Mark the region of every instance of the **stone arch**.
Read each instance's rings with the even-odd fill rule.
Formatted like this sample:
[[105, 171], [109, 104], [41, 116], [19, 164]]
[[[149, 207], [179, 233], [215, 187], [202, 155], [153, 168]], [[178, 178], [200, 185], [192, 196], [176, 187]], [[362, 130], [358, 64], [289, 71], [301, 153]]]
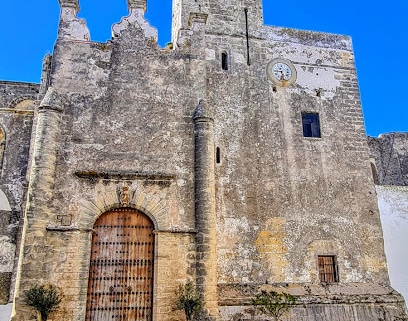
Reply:
[[7, 108], [11, 109], [28, 110], [33, 109], [31, 108], [27, 108], [34, 105], [36, 100], [36, 97], [33, 95], [25, 95], [14, 99], [8, 104]]
[[160, 218], [167, 215], [168, 210], [160, 199], [144, 192], [139, 187], [132, 187], [125, 184], [117, 185], [116, 189], [109, 190], [100, 196], [91, 201], [87, 201], [83, 203], [84, 213], [86, 217], [86, 224], [90, 229], [100, 216], [107, 211], [119, 208], [126, 207], [138, 210], [144, 213], [154, 223], [155, 230], [159, 230], [165, 228], [162, 225]]

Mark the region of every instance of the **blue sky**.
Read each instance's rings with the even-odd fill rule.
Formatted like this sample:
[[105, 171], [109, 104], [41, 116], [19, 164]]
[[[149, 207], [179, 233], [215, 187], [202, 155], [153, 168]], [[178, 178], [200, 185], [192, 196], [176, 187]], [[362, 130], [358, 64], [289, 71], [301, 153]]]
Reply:
[[[408, 74], [407, 52], [408, 18], [408, 4], [407, 0], [369, 1], [358, 0], [350, 1], [308, 0], [278, 1], [264, 0], [264, 24], [343, 34], [352, 36], [355, 53], [367, 133], [372, 136], [377, 136], [381, 133], [397, 131], [408, 131], [408, 107], [406, 95], [406, 78]], [[52, 52], [57, 32], [59, 13], [58, 0], [21, 1], [1, 0], [0, 7], [0, 29], [2, 33], [0, 52], [0, 80], [40, 82], [41, 62], [44, 55]], [[103, 42], [110, 38], [110, 26], [127, 14], [126, 0], [81, 0], [79, 16], [85, 18], [91, 33], [92, 40]], [[162, 46], [170, 40], [171, 18], [171, 0], [148, 0], [147, 17], [151, 24], [159, 29], [159, 41]]]

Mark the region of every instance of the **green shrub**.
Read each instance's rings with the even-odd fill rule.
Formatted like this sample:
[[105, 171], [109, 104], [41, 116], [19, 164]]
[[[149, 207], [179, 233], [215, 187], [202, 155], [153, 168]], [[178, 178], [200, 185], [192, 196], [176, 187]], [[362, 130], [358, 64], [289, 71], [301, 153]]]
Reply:
[[191, 321], [201, 311], [203, 304], [202, 296], [198, 294], [194, 285], [190, 281], [184, 284], [181, 284], [175, 292], [177, 297], [176, 300], [176, 308], [179, 310], [183, 310], [185, 314], [187, 321]]
[[285, 293], [279, 293], [274, 291], [266, 292], [268, 291], [263, 291], [257, 294], [256, 296], [251, 302], [254, 307], [263, 314], [265, 314], [273, 317], [275, 321], [279, 321], [283, 315], [289, 312], [290, 308], [294, 305], [296, 301], [295, 297], [289, 294]]
[[41, 321], [47, 321], [49, 314], [57, 309], [62, 299], [62, 295], [60, 291], [52, 284], [46, 285], [36, 285], [24, 292], [24, 301], [27, 305], [32, 307], [39, 312], [41, 317]]

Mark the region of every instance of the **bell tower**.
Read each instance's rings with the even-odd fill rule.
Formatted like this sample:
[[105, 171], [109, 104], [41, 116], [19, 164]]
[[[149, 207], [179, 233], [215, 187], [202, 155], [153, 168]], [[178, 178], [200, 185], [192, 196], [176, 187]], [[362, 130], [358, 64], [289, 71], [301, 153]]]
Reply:
[[190, 13], [204, 13], [208, 14], [207, 31], [211, 33], [213, 32], [218, 34], [233, 35], [240, 34], [245, 32], [247, 23], [250, 34], [256, 34], [261, 28], [263, 24], [263, 19], [262, 0], [173, 0], [172, 40], [175, 44], [179, 33], [179, 30], [189, 28], [189, 19]]

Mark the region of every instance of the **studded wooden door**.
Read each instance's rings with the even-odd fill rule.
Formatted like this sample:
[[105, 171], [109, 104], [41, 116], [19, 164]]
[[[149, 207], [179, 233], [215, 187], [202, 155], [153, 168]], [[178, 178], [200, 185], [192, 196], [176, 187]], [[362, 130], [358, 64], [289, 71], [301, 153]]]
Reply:
[[93, 236], [87, 299], [86, 321], [152, 321], [153, 272], [154, 252], [154, 243], [153, 224], [147, 216], [134, 209], [125, 208], [110, 211], [100, 216], [93, 227], [95, 231]]

